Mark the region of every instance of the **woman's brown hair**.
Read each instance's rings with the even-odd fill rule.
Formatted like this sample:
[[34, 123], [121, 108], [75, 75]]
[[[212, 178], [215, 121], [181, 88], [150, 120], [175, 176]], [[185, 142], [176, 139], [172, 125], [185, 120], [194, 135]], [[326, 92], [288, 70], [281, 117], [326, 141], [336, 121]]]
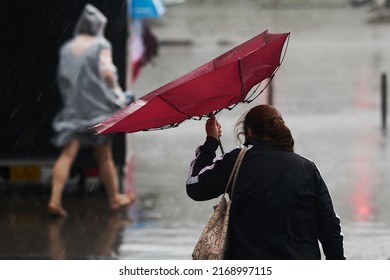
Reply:
[[267, 105], [258, 105], [250, 110], [240, 118], [236, 125], [237, 137], [239, 141], [242, 134], [247, 137], [249, 129], [252, 133], [251, 137], [258, 139], [271, 141], [276, 146], [286, 151], [290, 152], [294, 152], [294, 141], [290, 129], [286, 126], [280, 113], [273, 106]]

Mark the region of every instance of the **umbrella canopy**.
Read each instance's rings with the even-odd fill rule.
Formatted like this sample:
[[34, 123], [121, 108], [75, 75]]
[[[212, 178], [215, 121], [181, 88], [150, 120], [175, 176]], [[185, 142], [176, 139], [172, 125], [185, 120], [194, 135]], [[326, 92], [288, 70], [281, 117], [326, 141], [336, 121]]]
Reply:
[[246, 42], [179, 78], [174, 80], [142, 97], [104, 121], [96, 125], [94, 129], [99, 133], [132, 132], [176, 126], [188, 118], [200, 118], [212, 112], [216, 112], [233, 106], [240, 102], [249, 102], [253, 100], [253, 96], [247, 95], [255, 85], [268, 78], [272, 78], [281, 63], [281, 54], [289, 33], [272, 34], [265, 31]]
[[163, 3], [162, 0], [129, 0], [128, 9], [128, 14], [131, 18], [135, 19], [152, 18], [160, 18], [165, 12], [165, 8]]

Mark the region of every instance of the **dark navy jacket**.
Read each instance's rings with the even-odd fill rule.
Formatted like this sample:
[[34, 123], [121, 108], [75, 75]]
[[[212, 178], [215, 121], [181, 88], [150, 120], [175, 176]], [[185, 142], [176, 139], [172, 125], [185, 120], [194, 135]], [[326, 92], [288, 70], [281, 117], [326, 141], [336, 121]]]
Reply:
[[[336, 216], [328, 189], [315, 164], [311, 161], [295, 153], [284, 151], [277, 147], [273, 146], [271, 142], [250, 139], [245, 144], [248, 148], [239, 172], [232, 202], [230, 221], [230, 247], [227, 259], [268, 259], [273, 260], [302, 259], [321, 259], [321, 255], [318, 240], [321, 243], [326, 259], [344, 259], [343, 238], [340, 225], [340, 219]], [[215, 161], [215, 152], [218, 147], [218, 141], [211, 137], [207, 137], [206, 142], [199, 148], [196, 158], [191, 164], [190, 176], [187, 181], [187, 195], [197, 201], [207, 200], [218, 197], [223, 193], [240, 148], [235, 149]]]

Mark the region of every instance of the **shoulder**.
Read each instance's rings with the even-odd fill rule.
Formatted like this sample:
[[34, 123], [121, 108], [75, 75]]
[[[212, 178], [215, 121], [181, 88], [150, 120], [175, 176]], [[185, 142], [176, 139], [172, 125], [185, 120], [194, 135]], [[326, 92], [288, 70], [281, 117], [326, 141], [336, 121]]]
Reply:
[[59, 49], [61, 54], [67, 51], [69, 48], [72, 41], [73, 40], [68, 40], [66, 41], [61, 45]]
[[308, 170], [312, 170], [318, 177], [322, 177], [320, 170], [317, 164], [312, 160], [304, 156], [294, 153], [292, 154], [294, 154], [296, 158], [300, 160], [303, 166]]
[[[235, 161], [237, 157], [240, 152], [244, 147], [245, 146], [239, 146], [227, 152], [219, 158], [228, 161]], [[248, 151], [250, 148], [251, 147], [247, 147]]]
[[316, 168], [317, 168], [317, 166], [315, 162], [311, 159], [305, 156], [298, 154], [294, 153], [292, 153], [296, 155], [296, 157], [300, 159], [300, 160], [308, 165], [310, 165]]
[[99, 45], [103, 48], [111, 49], [112, 47], [111, 43], [105, 38], [104, 37], [100, 37], [98, 40]]

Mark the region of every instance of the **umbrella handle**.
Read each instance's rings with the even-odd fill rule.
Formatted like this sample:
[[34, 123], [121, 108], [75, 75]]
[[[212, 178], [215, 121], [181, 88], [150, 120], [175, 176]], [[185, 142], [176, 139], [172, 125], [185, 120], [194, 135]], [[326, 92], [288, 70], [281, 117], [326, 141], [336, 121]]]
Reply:
[[219, 145], [222, 155], [225, 153], [224, 150], [222, 143], [220, 138], [218, 138]]

